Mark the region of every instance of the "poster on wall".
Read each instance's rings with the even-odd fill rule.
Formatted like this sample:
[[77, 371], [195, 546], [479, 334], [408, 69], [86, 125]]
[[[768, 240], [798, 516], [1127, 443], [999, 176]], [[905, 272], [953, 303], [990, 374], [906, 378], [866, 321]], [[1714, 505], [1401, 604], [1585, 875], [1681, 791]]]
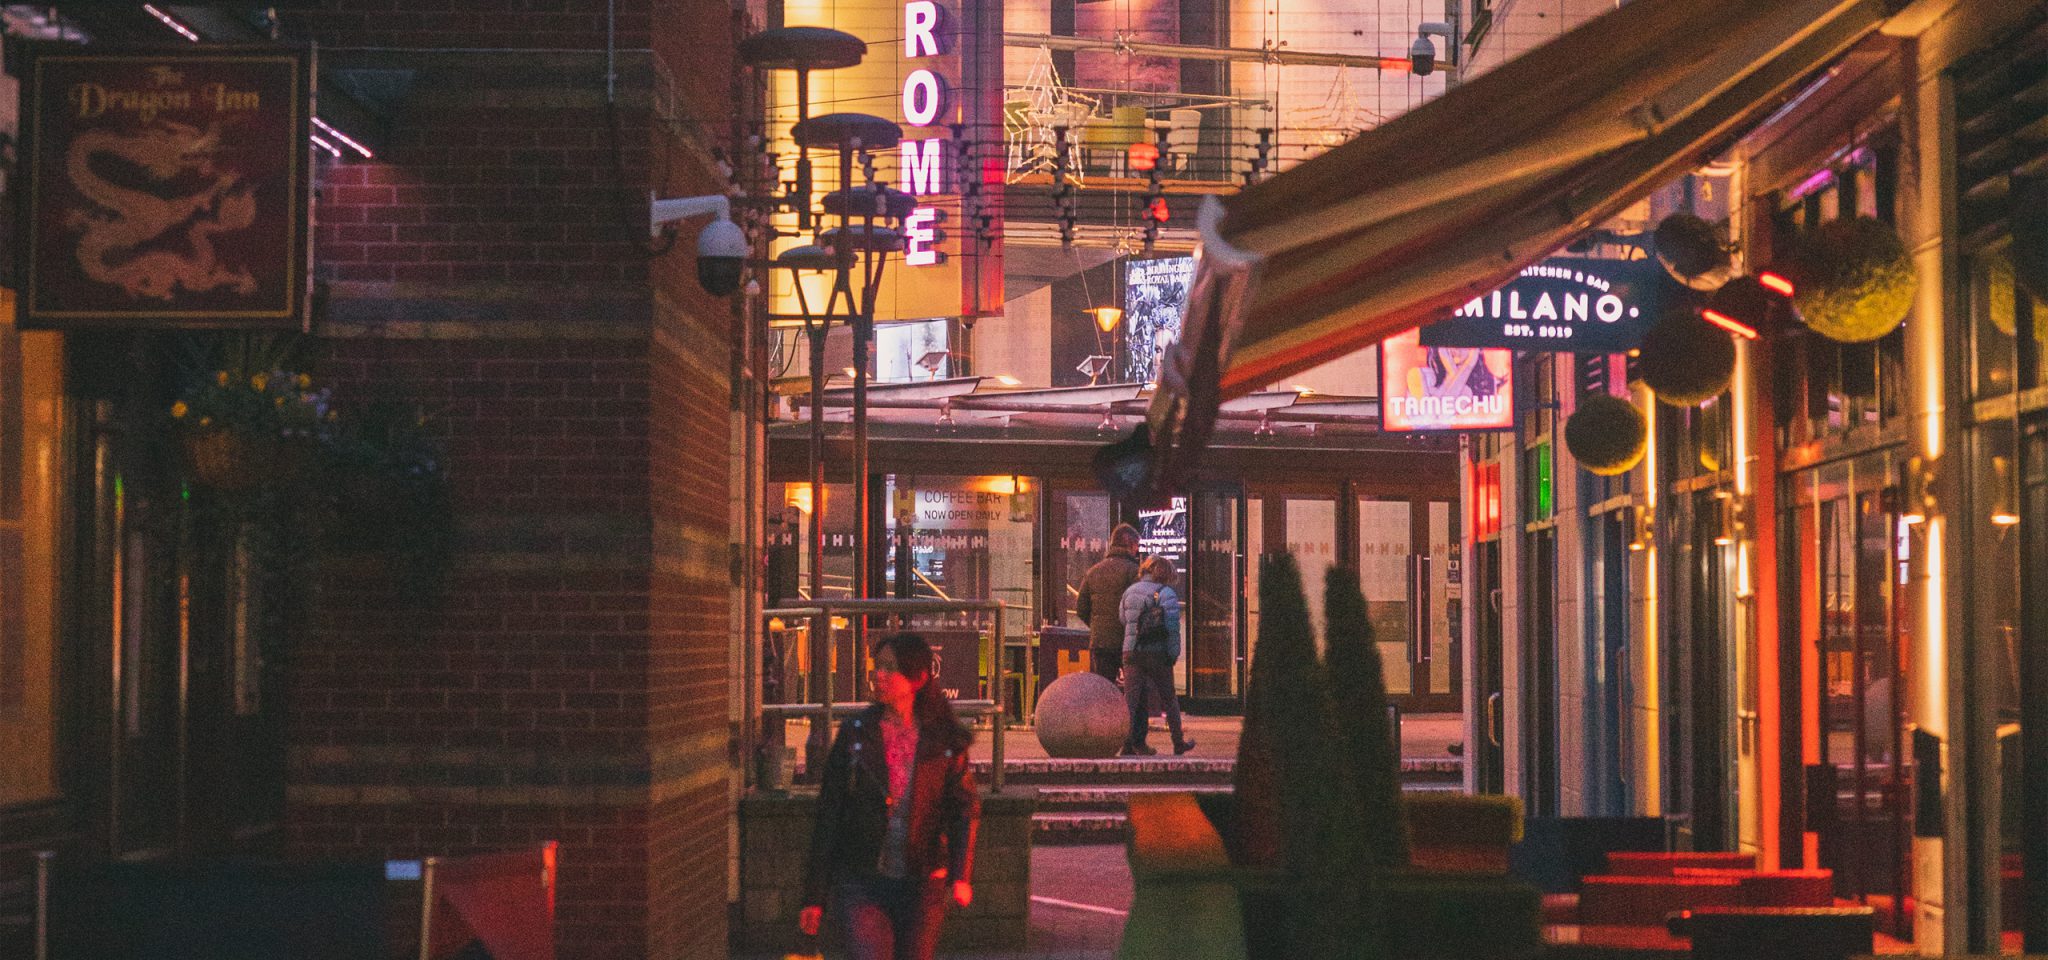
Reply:
[[1631, 261], [1582, 258], [1552, 258], [1524, 269], [1515, 280], [1458, 308], [1449, 318], [1423, 326], [1420, 339], [1424, 346], [1504, 348], [1551, 352], [1620, 353], [1637, 348], [1648, 326], [1658, 314], [1665, 282], [1661, 268], [1652, 260]]
[[1124, 382], [1148, 383], [1157, 378], [1160, 359], [1165, 347], [1178, 339], [1183, 311], [1194, 272], [1194, 257], [1167, 258], [1129, 261], [1126, 266], [1125, 311], [1127, 341]]
[[1511, 350], [1423, 346], [1415, 329], [1385, 340], [1381, 350], [1382, 430], [1395, 432], [1500, 430], [1513, 427]]
[[1166, 509], [1138, 511], [1141, 557], [1160, 556], [1172, 561], [1177, 569], [1186, 571], [1186, 556], [1189, 544], [1189, 520], [1188, 503], [1186, 497], [1173, 497]]
[[116, 326], [304, 328], [307, 307], [309, 132], [311, 53], [290, 48], [191, 47], [162, 50], [64, 47], [33, 51], [23, 70], [19, 278], [24, 286], [20, 324], [30, 327]]

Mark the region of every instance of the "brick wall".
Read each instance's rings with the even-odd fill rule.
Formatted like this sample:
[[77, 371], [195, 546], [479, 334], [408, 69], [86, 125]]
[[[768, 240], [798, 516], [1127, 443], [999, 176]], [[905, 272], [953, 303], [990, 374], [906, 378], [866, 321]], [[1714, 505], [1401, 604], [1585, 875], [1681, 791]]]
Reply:
[[[678, 196], [718, 189], [704, 144], [725, 136], [695, 118], [729, 116], [729, 9], [718, 0], [619, 3], [616, 105], [606, 105], [605, 0], [535, 4], [511, 13], [501, 3], [340, 0], [287, 16], [288, 34], [318, 38], [329, 68], [411, 72], [374, 161], [324, 164], [314, 273], [321, 284], [319, 332], [335, 339], [321, 372], [344, 400], [397, 396], [418, 403], [446, 447], [460, 532], [452, 572], [438, 597], [413, 602], [379, 556], [335, 556], [324, 565], [316, 625], [294, 657], [288, 830], [294, 853], [317, 856], [455, 854], [561, 841], [558, 943], [563, 958], [724, 956], [730, 805], [727, 702], [728, 306], [696, 291], [689, 233], [663, 258], [644, 251], [647, 188]], [[685, 31], [654, 45], [649, 31]]]

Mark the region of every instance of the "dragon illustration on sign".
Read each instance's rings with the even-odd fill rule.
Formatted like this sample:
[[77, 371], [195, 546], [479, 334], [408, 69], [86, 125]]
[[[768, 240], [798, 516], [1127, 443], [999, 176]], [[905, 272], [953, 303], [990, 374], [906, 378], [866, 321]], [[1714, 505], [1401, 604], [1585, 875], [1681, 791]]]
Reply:
[[96, 207], [67, 210], [65, 224], [80, 234], [75, 256], [86, 277], [120, 288], [132, 297], [169, 301], [181, 290], [198, 294], [227, 287], [243, 295], [256, 293], [257, 282], [247, 267], [221, 264], [211, 237], [248, 228], [256, 221], [257, 207], [252, 186], [243, 182], [238, 172], [216, 168], [214, 156], [219, 147], [219, 132], [160, 120], [134, 133], [96, 130], [79, 133], [66, 154], [68, 179]]

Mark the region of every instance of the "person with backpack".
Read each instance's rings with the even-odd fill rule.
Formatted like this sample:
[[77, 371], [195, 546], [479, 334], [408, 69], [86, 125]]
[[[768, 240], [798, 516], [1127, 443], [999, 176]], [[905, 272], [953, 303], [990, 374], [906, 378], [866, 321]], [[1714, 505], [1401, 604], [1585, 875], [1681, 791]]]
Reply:
[[1156, 698], [1166, 715], [1175, 755], [1185, 754], [1195, 747], [1195, 741], [1183, 737], [1182, 720], [1173, 680], [1173, 668], [1181, 653], [1181, 602], [1171, 585], [1177, 574], [1174, 564], [1164, 556], [1151, 556], [1140, 565], [1140, 578], [1124, 592], [1118, 607], [1124, 629], [1122, 654], [1126, 700], [1130, 714], [1130, 726], [1123, 752], [1128, 755], [1152, 755], [1158, 752], [1146, 744], [1152, 699]]

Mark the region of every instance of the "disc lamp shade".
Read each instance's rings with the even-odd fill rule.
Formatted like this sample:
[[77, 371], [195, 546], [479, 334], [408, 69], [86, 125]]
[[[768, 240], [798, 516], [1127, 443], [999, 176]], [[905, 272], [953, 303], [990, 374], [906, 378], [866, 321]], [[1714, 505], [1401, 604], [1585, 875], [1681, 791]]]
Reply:
[[1628, 472], [1641, 462], [1647, 450], [1647, 420], [1634, 404], [1609, 394], [1597, 393], [1580, 399], [1576, 408], [1565, 424], [1565, 445], [1580, 466], [1597, 476], [1614, 476]]
[[1123, 309], [1113, 306], [1099, 306], [1085, 310], [1092, 318], [1098, 330], [1105, 334], [1113, 332], [1120, 323], [1123, 317]]
[[1676, 306], [1666, 310], [1644, 336], [1639, 351], [1638, 370], [1643, 381], [1656, 393], [1659, 400], [1675, 406], [1695, 406], [1715, 397], [1727, 388], [1735, 367], [1736, 351], [1729, 333], [1709, 323], [1694, 308]]
[[1652, 235], [1657, 259], [1671, 277], [1691, 289], [1710, 292], [1717, 289], [1729, 279], [1731, 269], [1728, 251], [1714, 225], [1699, 217], [1688, 214], [1674, 214], [1661, 221]]
[[1917, 295], [1918, 276], [1896, 229], [1873, 218], [1861, 217], [1827, 222], [1807, 232], [1796, 246], [1793, 261], [1784, 272], [1797, 286], [1792, 300], [1799, 315], [1809, 328], [1836, 342], [1863, 343], [1883, 338], [1903, 322]]

